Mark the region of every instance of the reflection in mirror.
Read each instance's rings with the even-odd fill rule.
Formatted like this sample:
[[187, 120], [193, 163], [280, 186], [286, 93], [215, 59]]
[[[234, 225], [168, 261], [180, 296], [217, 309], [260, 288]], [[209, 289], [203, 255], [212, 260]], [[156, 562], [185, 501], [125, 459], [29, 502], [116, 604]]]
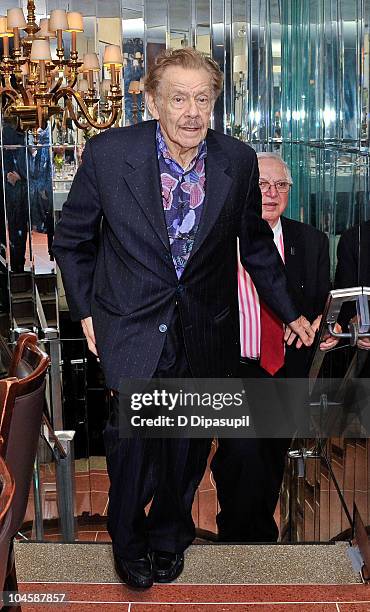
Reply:
[[144, 112], [143, 78], [144, 74], [144, 22], [142, 12], [124, 8], [122, 14], [123, 44], [124, 69], [125, 115], [125, 125], [135, 124], [143, 120]]
[[147, 71], [154, 61], [156, 56], [163, 50], [166, 49], [167, 25], [168, 17], [166, 4], [160, 0], [145, 0], [144, 6], [145, 22], [145, 68]]
[[195, 36], [194, 45], [196, 49], [207, 55], [211, 54], [210, 22], [210, 0], [195, 0]]
[[[213, 0], [211, 4], [211, 43], [212, 57], [218, 64], [223, 73], [224, 71], [225, 42], [224, 39], [225, 32], [223, 16], [223, 0]], [[216, 130], [223, 132], [224, 130], [224, 104], [226, 85], [224, 82], [224, 89], [215, 104], [213, 115], [212, 127]]]
[[[2, 288], [4, 292], [1, 302], [9, 306], [10, 322], [9, 329], [22, 328], [34, 329], [35, 324], [35, 314], [33, 294], [32, 263], [32, 244], [30, 240], [30, 221], [28, 199], [27, 151], [24, 132], [19, 131], [16, 121], [9, 117], [3, 115], [1, 132], [2, 142], [2, 178], [3, 198], [1, 218], [6, 222], [1, 231], [1, 266]], [[5, 294], [7, 288], [9, 291], [7, 300]]]
[[169, 0], [168, 5], [168, 37], [169, 35], [168, 46], [171, 48], [176, 49], [184, 47], [192, 46], [192, 22], [191, 7], [192, 3], [189, 1], [178, 2], [177, 0]]
[[35, 274], [46, 274], [55, 271], [55, 264], [52, 257], [51, 248], [54, 232], [53, 205], [53, 197], [52, 166], [49, 128], [39, 131], [37, 145], [31, 136], [29, 137], [27, 151], [28, 191], [32, 246], [33, 269]]

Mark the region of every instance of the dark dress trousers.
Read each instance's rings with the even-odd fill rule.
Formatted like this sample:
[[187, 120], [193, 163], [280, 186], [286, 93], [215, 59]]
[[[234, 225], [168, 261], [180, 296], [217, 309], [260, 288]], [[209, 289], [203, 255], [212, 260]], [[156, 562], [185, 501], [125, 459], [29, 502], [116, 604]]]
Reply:
[[[289, 293], [285, 271], [268, 226], [261, 218], [261, 203], [256, 155], [250, 147], [228, 136], [207, 130], [206, 195], [204, 208], [190, 257], [181, 278], [177, 279], [172, 260], [163, 207], [155, 138], [156, 121], [148, 121], [132, 127], [110, 129], [88, 141], [60, 221], [56, 228], [53, 251], [61, 269], [71, 316], [75, 321], [92, 315], [99, 357], [108, 387], [118, 391], [122, 377], [147, 378], [159, 373], [163, 376], [225, 377], [237, 374], [239, 361], [239, 322], [237, 292], [237, 235], [240, 241], [242, 262], [247, 268], [261, 296], [283, 321], [291, 322], [300, 315]], [[111, 481], [108, 524], [116, 554], [128, 558], [140, 557], [148, 547], [180, 553], [189, 543], [194, 535], [191, 506], [195, 490], [204, 470], [210, 441], [166, 442], [118, 440], [115, 405], [105, 432], [108, 469]], [[153, 509], [145, 519], [144, 506], [151, 498]], [[177, 461], [180, 470], [174, 472]]]
[[[277, 541], [278, 529], [273, 519], [284, 471], [286, 454], [291, 440], [275, 438], [273, 439], [257, 438], [255, 439], [219, 439], [219, 446], [211, 465], [217, 487], [220, 509], [217, 519], [220, 540], [226, 541], [253, 542]], [[294, 299], [300, 310], [311, 322], [323, 311], [330, 286], [330, 272], [328, 239], [324, 233], [309, 225], [281, 217], [284, 246], [285, 267]], [[306, 377], [311, 350], [306, 348], [297, 349], [293, 346], [286, 346], [284, 367], [276, 373], [274, 377], [286, 377], [301, 378]], [[258, 362], [240, 363], [240, 377], [245, 378], [266, 378], [271, 376], [257, 364]]]

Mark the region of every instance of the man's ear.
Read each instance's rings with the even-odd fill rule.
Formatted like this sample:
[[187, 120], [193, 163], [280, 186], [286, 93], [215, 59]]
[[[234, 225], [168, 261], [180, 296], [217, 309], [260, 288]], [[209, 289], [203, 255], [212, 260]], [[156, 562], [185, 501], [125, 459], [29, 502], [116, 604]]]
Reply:
[[145, 96], [146, 100], [146, 104], [152, 118], [157, 120], [159, 119], [159, 115], [158, 111], [153, 95], [149, 93], [146, 93]]

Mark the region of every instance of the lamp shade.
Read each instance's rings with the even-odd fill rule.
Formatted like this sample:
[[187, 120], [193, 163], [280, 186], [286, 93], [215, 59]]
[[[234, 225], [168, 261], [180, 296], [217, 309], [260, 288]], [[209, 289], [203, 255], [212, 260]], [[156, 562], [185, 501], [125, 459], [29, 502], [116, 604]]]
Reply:
[[3, 37], [7, 36], [9, 37], [14, 36], [13, 32], [10, 30], [7, 22], [7, 17], [5, 16], [0, 16], [0, 37]]
[[122, 67], [123, 63], [122, 52], [120, 46], [116, 45], [107, 45], [104, 50], [103, 65], [108, 66], [113, 64], [118, 68]]
[[42, 60], [51, 61], [50, 45], [48, 40], [42, 39], [34, 39], [32, 43], [30, 58], [31, 61], [36, 62]]
[[106, 78], [102, 80], [101, 85], [101, 92], [103, 95], [107, 95], [109, 93], [111, 84], [111, 79], [108, 79]]
[[140, 82], [138, 81], [131, 81], [129, 85], [128, 92], [128, 93], [133, 94], [140, 94]]
[[100, 69], [99, 61], [96, 53], [87, 53], [83, 55], [83, 62], [82, 71], [86, 71], [90, 70], [99, 71]]
[[50, 22], [49, 26], [52, 31], [61, 30], [68, 30], [68, 23], [66, 11], [61, 9], [53, 9], [50, 14]]
[[77, 85], [78, 91], [82, 93], [87, 92], [89, 88], [87, 79], [84, 78], [79, 80]]
[[43, 18], [41, 19], [40, 20], [40, 30], [36, 33], [36, 37], [49, 38], [54, 38], [56, 37], [56, 33], [50, 30], [50, 26], [49, 19], [47, 18]]
[[135, 56], [134, 54], [135, 59], [136, 59], [140, 60], [142, 56], [141, 52], [135, 52]]
[[84, 30], [83, 21], [83, 17], [81, 13], [77, 12], [68, 12], [67, 15], [68, 26], [67, 31], [73, 32], [83, 32]]
[[27, 24], [24, 16], [23, 11], [21, 8], [12, 8], [7, 10], [7, 15], [8, 27], [12, 28], [17, 27], [22, 29], [22, 28], [26, 27]]

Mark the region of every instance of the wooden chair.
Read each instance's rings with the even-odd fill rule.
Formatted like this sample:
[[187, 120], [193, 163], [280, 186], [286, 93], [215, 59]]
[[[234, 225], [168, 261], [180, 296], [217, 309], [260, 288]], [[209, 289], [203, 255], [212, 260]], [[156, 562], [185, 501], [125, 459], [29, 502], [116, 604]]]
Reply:
[[14, 495], [15, 487], [14, 480], [9, 472], [6, 464], [2, 457], [0, 457], [0, 531], [4, 523], [12, 501]]
[[[21, 527], [25, 515], [32, 477], [34, 462], [36, 456], [42, 420], [45, 398], [45, 379], [49, 362], [49, 357], [37, 347], [37, 336], [31, 333], [27, 333], [20, 336], [15, 349], [10, 367], [10, 377], [0, 381], [0, 455], [7, 465], [15, 481], [15, 491], [10, 509], [9, 516], [0, 533], [0, 591], [7, 590], [17, 591], [17, 585], [13, 549], [13, 539]], [[19, 607], [13, 609], [20, 611]]]

